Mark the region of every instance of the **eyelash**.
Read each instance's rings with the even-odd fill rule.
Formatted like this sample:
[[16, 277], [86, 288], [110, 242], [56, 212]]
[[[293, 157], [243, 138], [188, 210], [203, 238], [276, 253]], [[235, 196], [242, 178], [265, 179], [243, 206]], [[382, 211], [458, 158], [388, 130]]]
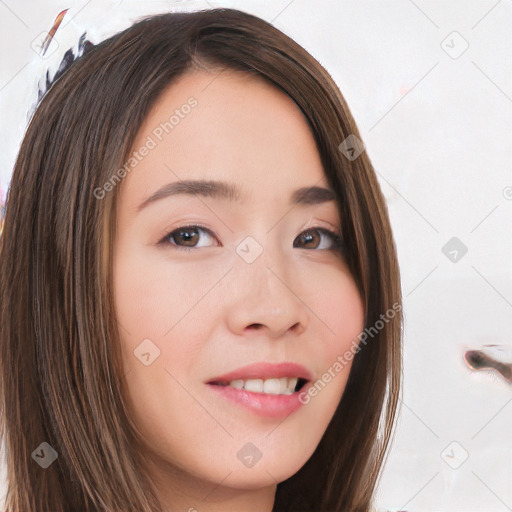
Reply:
[[[210, 229], [198, 224], [194, 224], [190, 225], [186, 225], [179, 227], [168, 233], [158, 242], [158, 246], [171, 246], [174, 250], [190, 252], [197, 250], [199, 248], [193, 247], [185, 247], [170, 243], [169, 238], [180, 230], [196, 229], [204, 231], [213, 238], [217, 238]], [[344, 242], [339, 234], [326, 228], [320, 227], [310, 227], [300, 233], [300, 234], [312, 231], [318, 231], [323, 234], [330, 235], [334, 245], [331, 249], [321, 249], [319, 250], [339, 251], [345, 248]]]

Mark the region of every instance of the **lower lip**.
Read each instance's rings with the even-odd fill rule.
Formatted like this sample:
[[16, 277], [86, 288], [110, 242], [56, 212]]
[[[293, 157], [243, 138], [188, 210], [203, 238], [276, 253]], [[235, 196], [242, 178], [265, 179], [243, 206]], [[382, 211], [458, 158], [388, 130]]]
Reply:
[[298, 410], [303, 405], [299, 400], [299, 393], [304, 391], [305, 385], [300, 390], [289, 395], [276, 395], [265, 393], [251, 392], [244, 389], [238, 389], [228, 385], [220, 385], [208, 384], [209, 387], [227, 399], [239, 404], [263, 416], [273, 418], [282, 418], [287, 416]]

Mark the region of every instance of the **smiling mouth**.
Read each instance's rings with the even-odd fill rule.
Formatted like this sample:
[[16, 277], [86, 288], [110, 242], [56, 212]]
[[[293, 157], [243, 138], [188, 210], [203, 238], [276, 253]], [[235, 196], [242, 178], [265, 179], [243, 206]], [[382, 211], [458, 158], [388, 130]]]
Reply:
[[217, 381], [209, 382], [208, 384], [219, 386], [228, 386], [237, 389], [256, 393], [280, 395], [290, 395], [301, 390], [302, 388], [308, 381], [304, 378], [290, 377], [280, 377], [282, 378], [254, 379], [235, 379], [231, 381]]

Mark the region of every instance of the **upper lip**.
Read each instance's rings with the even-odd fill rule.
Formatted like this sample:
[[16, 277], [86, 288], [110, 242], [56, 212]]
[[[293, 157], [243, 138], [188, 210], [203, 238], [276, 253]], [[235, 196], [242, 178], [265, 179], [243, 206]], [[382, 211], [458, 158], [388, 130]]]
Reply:
[[245, 380], [252, 379], [263, 379], [287, 377], [295, 378], [301, 378], [307, 381], [312, 381], [313, 377], [312, 373], [302, 365], [292, 362], [282, 362], [278, 363], [262, 362], [258, 362], [244, 366], [222, 375], [210, 379], [207, 383], [211, 384], [220, 383], [228, 383], [237, 379]]

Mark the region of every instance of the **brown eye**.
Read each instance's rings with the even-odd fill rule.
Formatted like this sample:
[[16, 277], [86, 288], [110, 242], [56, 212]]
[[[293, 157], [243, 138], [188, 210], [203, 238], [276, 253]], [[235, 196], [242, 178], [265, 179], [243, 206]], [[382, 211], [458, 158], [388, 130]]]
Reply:
[[[169, 233], [162, 239], [160, 243], [170, 245], [179, 250], [188, 250], [213, 245], [208, 243], [208, 239], [215, 238], [212, 232], [206, 228], [196, 225], [190, 226], [183, 226], [176, 229]], [[206, 243], [203, 241], [206, 236]], [[199, 246], [197, 242], [201, 242]]]
[[185, 229], [180, 228], [172, 233], [172, 237], [175, 242], [179, 244], [183, 241], [183, 245], [188, 246], [195, 246], [199, 237], [197, 231], [199, 230], [196, 228], [183, 228]]
[[[294, 247], [300, 247], [308, 249], [333, 250], [337, 249], [342, 246], [342, 240], [340, 236], [330, 230], [323, 228], [310, 228], [299, 235], [294, 242]], [[323, 237], [327, 237], [331, 239], [331, 244], [326, 247], [322, 239]], [[305, 243], [305, 247], [300, 245]]]

